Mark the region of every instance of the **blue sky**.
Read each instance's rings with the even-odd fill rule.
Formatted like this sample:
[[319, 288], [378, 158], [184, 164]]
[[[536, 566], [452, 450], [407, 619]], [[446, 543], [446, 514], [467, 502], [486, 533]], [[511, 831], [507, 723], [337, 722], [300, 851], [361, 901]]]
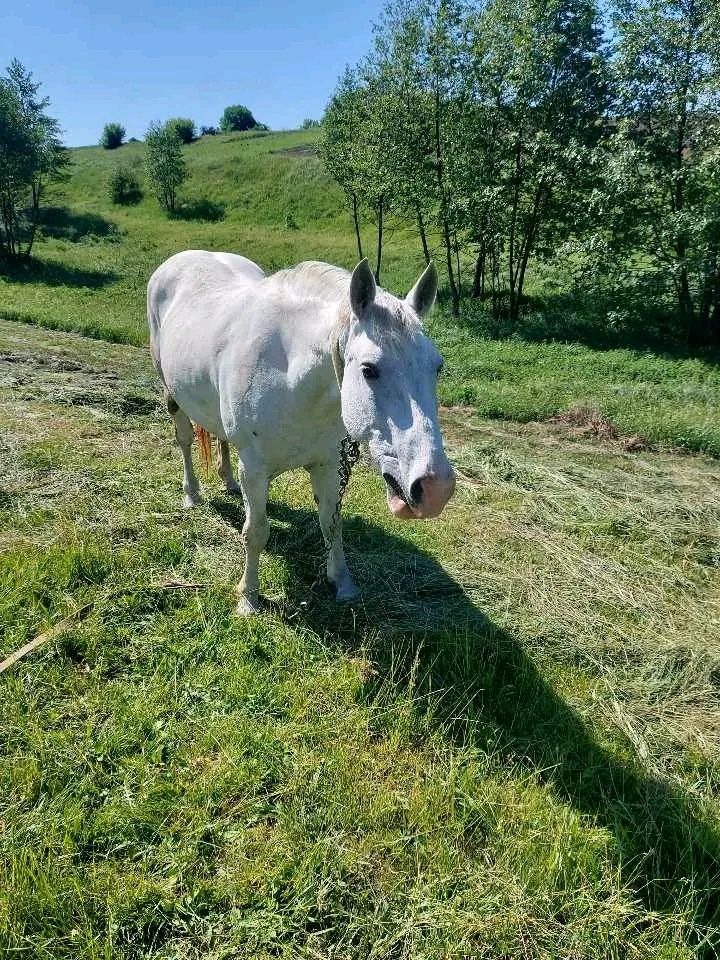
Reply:
[[241, 103], [248, 105], [257, 119], [276, 129], [297, 127], [304, 117], [319, 117], [345, 64], [353, 63], [369, 49], [372, 22], [378, 18], [383, 0], [348, 5], [330, 0], [270, 0], [249, 3], [242, 0], [198, 0], [194, 4], [180, 0], [5, 0], [0, 29], [0, 67], [3, 71], [13, 56], [18, 57], [42, 84], [42, 91], [51, 98], [51, 114], [60, 120], [69, 146], [97, 143], [105, 121], [123, 122], [129, 136], [141, 137], [150, 122], [178, 115], [191, 117], [198, 124], [216, 124], [226, 104]]

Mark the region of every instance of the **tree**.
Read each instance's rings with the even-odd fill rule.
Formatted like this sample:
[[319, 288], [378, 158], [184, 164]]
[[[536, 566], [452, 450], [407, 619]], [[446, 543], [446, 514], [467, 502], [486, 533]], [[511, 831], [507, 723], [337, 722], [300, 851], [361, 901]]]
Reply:
[[720, 342], [720, 38], [717, 6], [700, 0], [616, 0], [612, 11], [618, 47], [613, 67], [617, 120], [607, 145], [603, 200], [605, 234], [617, 265], [633, 262], [641, 279], [651, 280], [655, 289], [674, 297], [682, 329], [690, 342]]
[[126, 205], [137, 203], [142, 199], [142, 192], [139, 180], [134, 171], [128, 167], [120, 164], [112, 172], [109, 182], [109, 192], [111, 201], [115, 204]]
[[194, 121], [188, 118], [174, 118], [167, 121], [167, 126], [173, 130], [180, 139], [183, 144], [188, 144], [194, 141], [197, 135], [196, 128]]
[[145, 140], [146, 146], [145, 164], [148, 178], [159, 202], [171, 213], [175, 211], [177, 195], [177, 190], [187, 178], [188, 174], [182, 152], [182, 142], [173, 129], [166, 124], [154, 123], [148, 129]]
[[359, 221], [359, 194], [362, 189], [360, 151], [362, 143], [363, 102], [364, 92], [356, 71], [346, 68], [326, 109], [322, 124], [322, 132], [319, 144], [319, 152], [329, 172], [343, 190], [351, 206], [359, 260], [364, 259]]
[[321, 125], [319, 120], [311, 118], [305, 118], [302, 122], [301, 129], [305, 130], [317, 128]]
[[125, 138], [126, 134], [125, 127], [119, 123], [111, 122], [104, 125], [100, 141], [100, 145], [107, 149], [115, 149], [121, 146]]
[[6, 72], [6, 76], [0, 79], [0, 253], [11, 256], [29, 256], [33, 247], [45, 187], [48, 182], [61, 178], [68, 163], [67, 153], [62, 145], [58, 121], [48, 116], [45, 111], [50, 101], [46, 98], [38, 98], [39, 84], [18, 60], [14, 58]]
[[369, 63], [378, 95], [373, 99], [377, 108], [371, 141], [376, 144], [378, 164], [375, 175], [383, 190], [384, 207], [416, 219], [426, 261], [430, 256], [426, 232], [426, 224], [433, 224], [441, 235], [454, 315], [459, 313], [461, 292], [459, 243], [456, 219], [456, 193], [451, 175], [451, 168], [457, 145], [457, 125], [462, 109], [466, 70], [464, 62], [465, 46], [463, 40], [465, 6], [461, 0], [400, 0], [389, 5], [377, 30]]
[[454, 315], [458, 315], [463, 291], [462, 264], [469, 245], [476, 247], [473, 292], [483, 294], [488, 273], [496, 309], [506, 308], [514, 321], [519, 314], [528, 267], [533, 256], [550, 250], [570, 231], [590, 187], [592, 151], [600, 135], [606, 103], [606, 58], [595, 0], [490, 0], [475, 7], [465, 0], [391, 0], [376, 31], [371, 55], [343, 78], [324, 120], [323, 151], [326, 165], [354, 201], [373, 211], [381, 235], [384, 215], [416, 220], [426, 261], [430, 258], [428, 230], [440, 235]]
[[248, 130], [255, 128], [257, 124], [250, 110], [246, 107], [242, 105], [232, 105], [225, 108], [220, 123], [220, 128], [223, 133]]
[[538, 250], [552, 252], [574, 229], [591, 185], [591, 156], [601, 134], [607, 103], [606, 54], [595, 0], [493, 0], [473, 19], [471, 60], [473, 71], [467, 124], [460, 131], [465, 142], [458, 153], [475, 159], [461, 174], [461, 192], [468, 199], [466, 225], [480, 245], [480, 257], [490, 252], [499, 281], [507, 291], [509, 316], [515, 322], [519, 315], [529, 263]]

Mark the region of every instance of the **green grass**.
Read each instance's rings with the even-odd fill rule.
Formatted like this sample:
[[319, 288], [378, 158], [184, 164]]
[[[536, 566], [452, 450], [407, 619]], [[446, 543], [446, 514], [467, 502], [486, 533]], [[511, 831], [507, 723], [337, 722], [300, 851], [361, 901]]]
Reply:
[[[115, 162], [141, 163], [141, 145], [74, 150], [72, 176], [56, 193], [36, 260], [0, 276], [0, 402], [0, 659], [87, 603], [87, 615], [0, 676], [0, 955], [36, 960], [218, 960], [277, 957], [334, 960], [440, 960], [521, 958], [712, 958], [720, 953], [720, 536], [720, 421], [716, 357], [537, 340], [524, 326], [514, 339], [483, 339], [472, 315], [452, 322], [442, 305], [429, 324], [448, 361], [440, 387], [449, 453], [460, 474], [458, 493], [438, 523], [398, 524], [384, 511], [382, 481], [363, 466], [354, 473], [345, 508], [349, 560], [363, 595], [356, 607], [338, 607], [321, 591], [305, 604], [323, 551], [306, 476], [286, 474], [271, 487], [271, 538], [260, 568], [265, 615], [243, 622], [232, 614], [242, 562], [242, 509], [208, 477], [206, 504], [189, 514], [180, 509], [180, 466], [146, 349], [144, 301], [147, 276], [169, 254], [188, 247], [237, 250], [271, 269], [312, 256], [352, 266], [355, 246], [339, 194], [308, 150], [313, 132], [206, 138], [186, 148], [191, 173], [180, 218], [169, 220], [150, 196], [133, 208], [112, 207], [104, 185]], [[421, 267], [417, 240], [399, 230], [389, 237], [384, 281], [395, 291], [407, 288]]]
[[[351, 224], [340, 193], [312, 152], [316, 131], [245, 135], [207, 137], [185, 148], [191, 178], [183, 189], [180, 217], [170, 220], [149, 194], [136, 207], [114, 207], [108, 197], [107, 180], [118, 161], [142, 168], [142, 144], [128, 144], [113, 152], [94, 147], [73, 150], [70, 180], [53, 190], [46, 237], [37, 246], [37, 260], [28, 266], [0, 271], [0, 316], [130, 344], [146, 343], [145, 296], [146, 280], [159, 263], [176, 251], [196, 247], [233, 250], [248, 255], [269, 271], [312, 257], [351, 267], [357, 258]], [[471, 308], [460, 323], [452, 320], [442, 304], [430, 326], [446, 355], [448, 372], [440, 390], [444, 403], [471, 405], [484, 415], [523, 422], [551, 417], [574, 407], [594, 407], [628, 435], [640, 435], [652, 442], [720, 455], [720, 377], [716, 353], [687, 357], [677, 352], [660, 353], [627, 349], [602, 349], [577, 343], [480, 338]], [[410, 231], [390, 227], [386, 247], [383, 282], [400, 293], [413, 282], [422, 265], [419, 243]], [[579, 302], [571, 318], [566, 295], [561, 306], [545, 305], [546, 326], [558, 338], [567, 326], [568, 337], [578, 336], [578, 318], [602, 328], [606, 320]], [[517, 333], [532, 329], [532, 340], [542, 335], [542, 323], [526, 323]], [[372, 228], [365, 228], [367, 252], [373, 251]]]
[[720, 367], [713, 356], [683, 357], [629, 349], [600, 350], [578, 343], [528, 343], [517, 340], [484, 340], [440, 317], [429, 324], [447, 357], [447, 367], [441, 382], [441, 397], [446, 404], [471, 405], [481, 416], [526, 422], [547, 419], [576, 408], [596, 408], [626, 436], [639, 435], [649, 441], [707, 453], [720, 458]]
[[[309, 485], [302, 473], [278, 478], [271, 491], [271, 538], [260, 576], [268, 610], [260, 619], [235, 619], [233, 587], [240, 572], [242, 511], [210, 477], [204, 507], [180, 511], [180, 468], [145, 350], [0, 322], [0, 544], [0, 658], [87, 602], [90, 614], [0, 677], [0, 954], [36, 958], [402, 958], [685, 958], [716, 955], [720, 917], [720, 727], [717, 704], [720, 637], [718, 465], [710, 459], [659, 452], [627, 455], [618, 440], [605, 441], [566, 426], [484, 421], [463, 408], [444, 415], [449, 451], [461, 474], [459, 493], [438, 523], [398, 524], [382, 507], [382, 481], [361, 467], [352, 479], [345, 512], [349, 559], [364, 596], [355, 608], [338, 607], [322, 592], [304, 607], [322, 550]], [[180, 579], [199, 589], [170, 589]]]

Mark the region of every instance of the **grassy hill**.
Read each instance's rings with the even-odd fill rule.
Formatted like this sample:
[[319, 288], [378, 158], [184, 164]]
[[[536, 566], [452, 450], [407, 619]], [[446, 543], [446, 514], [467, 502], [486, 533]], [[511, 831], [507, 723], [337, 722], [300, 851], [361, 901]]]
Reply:
[[675, 960], [716, 956], [720, 945], [720, 730], [717, 705], [720, 599], [717, 587], [720, 470], [716, 461], [667, 453], [628, 454], [620, 441], [556, 425], [483, 423], [456, 409], [444, 417], [449, 452], [462, 478], [456, 498], [438, 523], [400, 524], [385, 511], [381, 479], [360, 467], [353, 476], [345, 509], [348, 558], [363, 595], [354, 608], [339, 607], [322, 592], [304, 606], [322, 551], [309, 482], [301, 472], [279, 477], [271, 487], [269, 551], [260, 566], [266, 613], [248, 621], [235, 618], [233, 589], [240, 571], [242, 509], [209, 477], [206, 504], [191, 513], [180, 509], [180, 469], [146, 350], [0, 321], [0, 658], [79, 609], [85, 613], [0, 677], [0, 956], [47, 960], [291, 960], [434, 960], [544, 958]]
[[[536, 340], [526, 327], [511, 339], [482, 339], [471, 316], [452, 321], [440, 305], [431, 326], [447, 357], [442, 424], [459, 477], [458, 493], [437, 523], [399, 524], [386, 513], [381, 479], [363, 466], [354, 471], [345, 507], [347, 556], [363, 597], [353, 608], [337, 606], [321, 591], [306, 601], [323, 551], [309, 484], [302, 471], [278, 477], [270, 491], [270, 542], [261, 564], [262, 618], [236, 619], [233, 590], [242, 564], [242, 508], [208, 476], [203, 507], [181, 511], [180, 465], [145, 347], [146, 278], [167, 255], [189, 246], [237, 250], [271, 269], [312, 256], [352, 266], [354, 239], [339, 195], [312, 154], [312, 133], [207, 138], [186, 148], [190, 179], [179, 218], [169, 220], [150, 196], [131, 209], [111, 206], [105, 184], [115, 162], [141, 163], [142, 145], [74, 150], [71, 178], [55, 192], [35, 261], [0, 278], [0, 370], [0, 660], [52, 627], [42, 646], [0, 675], [0, 956], [45, 960], [516, 960], [691, 960], [720, 952], [720, 588], [720, 465], [695, 449], [720, 454], [719, 373], [712, 357]], [[422, 265], [415, 237], [389, 231], [385, 280], [396, 291], [408, 286]]]
[[[176, 219], [169, 219], [149, 194], [138, 206], [125, 208], [111, 204], [107, 187], [110, 171], [120, 162], [142, 168], [142, 144], [128, 144], [113, 152], [94, 147], [73, 150], [69, 182], [54, 189], [43, 238], [33, 264], [0, 274], [0, 316], [137, 345], [146, 342], [145, 289], [149, 275], [168, 255], [186, 248], [224, 249], [244, 253], [270, 271], [305, 259], [320, 259], [352, 267], [357, 259], [350, 219], [339, 190], [329, 179], [313, 151], [315, 131], [206, 137], [185, 148], [191, 178], [182, 191], [183, 204]], [[484, 339], [472, 314], [454, 322], [441, 305], [429, 326], [446, 354], [447, 365], [440, 391], [445, 404], [470, 406], [481, 416], [529, 422], [583, 410], [597, 411], [625, 435], [720, 456], [720, 376], [717, 355], [591, 345], [577, 330], [577, 316], [564, 308], [548, 308], [540, 326], [527, 325], [510, 339]], [[418, 240], [405, 229], [389, 227], [383, 275], [383, 284], [398, 292], [409, 288], [423, 264]], [[571, 342], [542, 342], [545, 319], [557, 338]], [[373, 234], [369, 225], [365, 231], [366, 250], [372, 254]]]

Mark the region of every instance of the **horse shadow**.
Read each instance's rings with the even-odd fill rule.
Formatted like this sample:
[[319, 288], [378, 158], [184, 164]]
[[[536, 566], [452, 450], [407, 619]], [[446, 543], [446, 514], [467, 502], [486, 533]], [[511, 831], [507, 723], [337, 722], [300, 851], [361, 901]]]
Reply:
[[[269, 517], [281, 522], [272, 529], [268, 549], [287, 558], [290, 569], [286, 598], [277, 609], [341, 648], [368, 651], [377, 674], [365, 686], [369, 699], [383, 683], [413, 681], [419, 710], [425, 693], [444, 691], [433, 703], [433, 712], [456, 742], [486, 748], [489, 741], [513, 765], [522, 764], [576, 810], [613, 832], [617, 846], [623, 880], [650, 911], [667, 912], [695, 895], [696, 955], [715, 958], [720, 950], [720, 835], [700, 814], [692, 799], [680, 788], [646, 771], [631, 753], [623, 763], [597, 743], [588, 725], [543, 677], [520, 639], [496, 624], [472, 602], [463, 589], [430, 554], [361, 517], [345, 517], [344, 530], [349, 564], [363, 597], [353, 606], [336, 604], [328, 587], [307, 596], [324, 555], [316, 515], [310, 510], [270, 502]], [[244, 511], [235, 503], [217, 500], [212, 504], [229, 524], [241, 529]]]

